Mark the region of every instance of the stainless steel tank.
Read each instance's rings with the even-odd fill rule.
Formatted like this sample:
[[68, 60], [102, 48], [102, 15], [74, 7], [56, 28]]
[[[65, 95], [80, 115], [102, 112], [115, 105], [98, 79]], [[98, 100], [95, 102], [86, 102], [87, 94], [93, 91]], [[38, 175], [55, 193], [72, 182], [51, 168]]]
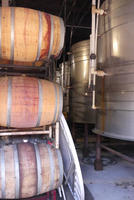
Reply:
[[69, 98], [70, 82], [70, 66], [69, 61], [66, 61], [64, 65], [64, 63], [62, 63], [59, 65], [60, 69], [60, 76], [61, 74], [60, 78], [60, 82], [63, 88], [63, 112], [68, 115], [69, 111]]
[[102, 78], [98, 78], [97, 91], [97, 106], [100, 108], [97, 113], [97, 120], [96, 129], [93, 131], [96, 133], [102, 134], [109, 137], [118, 139], [134, 141], [134, 0], [107, 0], [103, 3], [102, 8], [106, 10], [108, 14], [104, 16], [100, 16], [99, 30], [98, 49], [98, 65], [101, 69], [107, 73], [107, 75], [102, 82]]
[[89, 93], [87, 89], [88, 89], [88, 85], [89, 67], [89, 48], [90, 44], [89, 40], [85, 40], [77, 43], [73, 45], [71, 49], [72, 53], [70, 58], [71, 68], [71, 75], [70, 94], [70, 120], [75, 123], [95, 123], [95, 110], [92, 110], [91, 107], [91, 92]]

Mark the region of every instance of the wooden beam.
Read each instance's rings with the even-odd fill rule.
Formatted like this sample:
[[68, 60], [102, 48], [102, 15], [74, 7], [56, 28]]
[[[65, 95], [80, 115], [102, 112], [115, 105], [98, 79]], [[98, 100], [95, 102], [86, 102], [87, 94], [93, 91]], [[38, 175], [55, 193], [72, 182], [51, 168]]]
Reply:
[[2, 0], [2, 7], [8, 7], [9, 5], [9, 0]]

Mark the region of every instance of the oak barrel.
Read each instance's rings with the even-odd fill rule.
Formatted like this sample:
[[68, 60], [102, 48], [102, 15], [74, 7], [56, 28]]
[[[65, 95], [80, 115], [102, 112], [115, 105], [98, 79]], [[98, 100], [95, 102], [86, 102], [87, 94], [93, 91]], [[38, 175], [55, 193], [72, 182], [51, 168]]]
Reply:
[[59, 85], [49, 81], [41, 79], [30, 77], [16, 76], [12, 77], [8, 76], [6, 77], [1, 77], [0, 80], [0, 126], [19, 128], [29, 128], [47, 125], [55, 123], [60, 117], [62, 113], [62, 107], [63, 103], [62, 96], [62, 90], [60, 86]]
[[58, 56], [61, 51], [63, 47], [65, 31], [64, 24], [62, 18], [39, 11], [31, 9], [18, 7], [2, 7], [0, 10], [0, 41], [1, 45], [0, 46], [0, 59], [23, 62], [36, 62], [36, 61], [49, 59], [50, 56]]
[[28, 143], [21, 143], [17, 144], [11, 145], [6, 145], [0, 148], [0, 199], [11, 199], [28, 198], [40, 194], [50, 191], [57, 188], [62, 184], [63, 176], [63, 165], [61, 155], [59, 150], [49, 145], [40, 143], [36, 144]]

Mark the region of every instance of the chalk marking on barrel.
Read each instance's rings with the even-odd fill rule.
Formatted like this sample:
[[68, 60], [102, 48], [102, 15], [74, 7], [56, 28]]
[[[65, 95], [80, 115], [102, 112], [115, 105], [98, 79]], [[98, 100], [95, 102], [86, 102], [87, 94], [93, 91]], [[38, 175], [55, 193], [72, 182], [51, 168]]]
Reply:
[[49, 50], [48, 57], [49, 59], [52, 52], [53, 43], [54, 35], [54, 28], [53, 17], [54, 16], [50, 15], [51, 23], [51, 32], [50, 39], [50, 43]]
[[61, 155], [59, 149], [56, 149], [57, 154], [58, 158], [59, 168], [59, 175], [60, 173], [59, 182], [59, 186], [62, 184], [63, 180], [63, 164]]
[[39, 21], [39, 29], [38, 42], [38, 47], [36, 61], [40, 60], [39, 59], [41, 50], [42, 38], [42, 12], [40, 11], [38, 11]]
[[12, 63], [14, 59], [14, 22], [15, 24], [14, 19], [15, 11], [13, 6], [11, 9], [11, 54], [10, 58], [11, 62]]
[[4, 199], [6, 198], [5, 185], [5, 160], [4, 149], [2, 148], [0, 148], [0, 153], [1, 157], [0, 158], [1, 172], [1, 191], [2, 195], [1, 193], [2, 199]]
[[38, 144], [36, 144], [34, 143], [35, 154], [36, 156], [37, 172], [37, 194], [40, 194], [41, 193], [42, 181], [42, 176], [41, 163], [39, 149]]
[[38, 91], [39, 95], [39, 99], [38, 112], [38, 117], [36, 126], [38, 127], [40, 124], [41, 117], [42, 113], [42, 106], [43, 102], [42, 93], [42, 86], [40, 78], [38, 81], [38, 89], [39, 93]]
[[53, 83], [55, 94], [55, 108], [53, 122], [51, 123], [55, 123], [56, 122], [57, 108], [57, 88], [55, 83]]
[[14, 159], [15, 173], [15, 177], [16, 181], [15, 186], [15, 196], [17, 200], [20, 196], [20, 178], [19, 163], [18, 148], [17, 144], [15, 144], [14, 146], [13, 144], [14, 155]]
[[8, 91], [7, 104], [7, 127], [10, 127], [11, 115], [11, 110], [12, 96], [12, 80], [9, 76], [8, 78]]
[[55, 169], [55, 165], [52, 151], [50, 147], [50, 145], [47, 145], [48, 152], [49, 156], [50, 166], [50, 185], [49, 190], [53, 190], [54, 188], [54, 176], [55, 172], [54, 174]]

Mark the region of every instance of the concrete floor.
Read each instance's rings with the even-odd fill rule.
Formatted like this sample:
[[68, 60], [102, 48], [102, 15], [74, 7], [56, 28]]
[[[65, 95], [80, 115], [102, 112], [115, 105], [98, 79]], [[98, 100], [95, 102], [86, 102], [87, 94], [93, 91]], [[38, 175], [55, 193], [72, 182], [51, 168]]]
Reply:
[[107, 152], [103, 153], [103, 161], [104, 167], [103, 171], [95, 171], [94, 168], [93, 164], [95, 156], [95, 151], [90, 152], [89, 157], [83, 160], [82, 157], [81, 153], [78, 151], [81, 167], [84, 180], [84, 182], [89, 191], [90, 195], [91, 196], [86, 199], [89, 200], [134, 200], [134, 165], [123, 160]]

